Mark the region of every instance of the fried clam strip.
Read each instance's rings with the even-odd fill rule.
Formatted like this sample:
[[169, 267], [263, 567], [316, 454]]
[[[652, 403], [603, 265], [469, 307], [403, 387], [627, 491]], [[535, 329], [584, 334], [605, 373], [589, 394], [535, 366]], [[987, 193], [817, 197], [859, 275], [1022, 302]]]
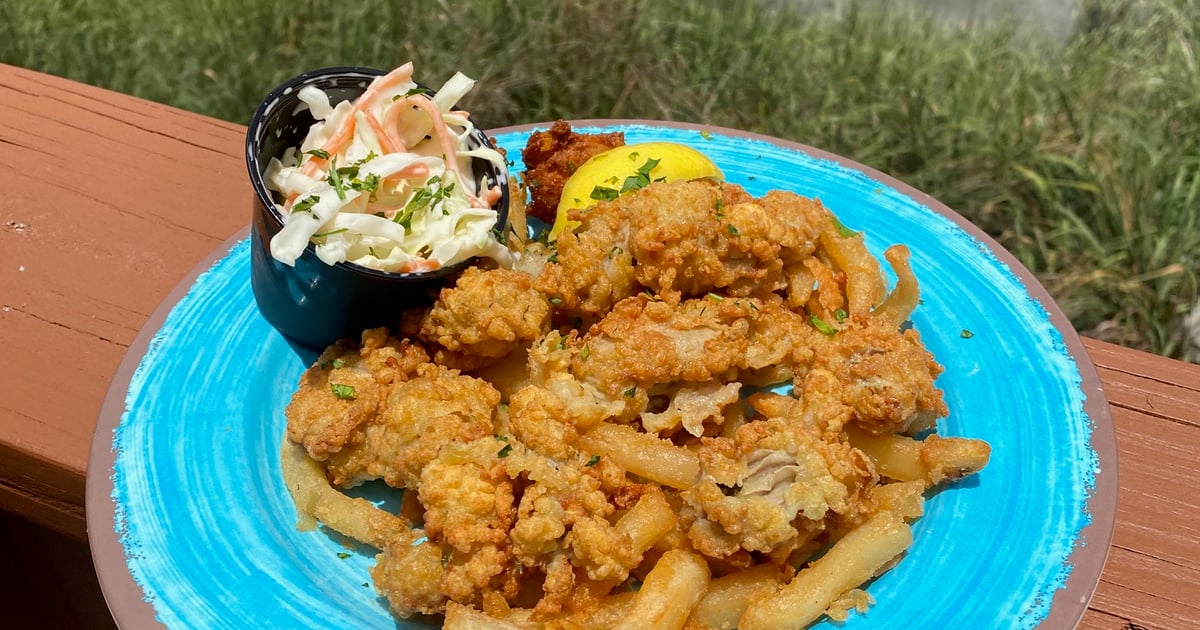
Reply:
[[493, 413], [500, 400], [500, 394], [487, 382], [432, 363], [418, 366], [415, 376], [391, 386], [386, 405], [371, 421], [364, 423], [346, 446], [327, 460], [327, 470], [333, 483], [340, 487], [350, 487], [371, 479], [381, 479], [395, 488], [417, 488], [420, 482], [422, 469], [449, 443], [468, 442], [493, 434]]
[[550, 304], [545, 296], [533, 289], [533, 278], [525, 272], [503, 269], [485, 270], [479, 267], [470, 267], [459, 276], [454, 286], [443, 289], [421, 323], [419, 334], [424, 341], [434, 344], [437, 363], [448, 364], [455, 359], [446, 353], [458, 354], [473, 367], [498, 359], [540, 338], [548, 331], [550, 322]]
[[917, 431], [934, 426], [938, 419], [949, 414], [941, 391], [934, 382], [943, 369], [921, 343], [919, 334], [913, 329], [902, 330], [889, 318], [870, 316], [854, 316], [844, 321], [833, 334], [814, 336], [812, 360], [807, 366], [799, 365], [794, 380], [799, 388], [808, 369], [829, 371], [842, 385], [843, 402], [852, 409], [854, 422], [866, 432], [877, 435]]
[[629, 241], [638, 282], [670, 302], [715, 291], [734, 296], [765, 297], [786, 287], [784, 268], [806, 258], [814, 251], [823, 210], [811, 200], [784, 193], [772, 193], [762, 199], [754, 199], [738, 186], [704, 181], [656, 183], [615, 202], [624, 206], [632, 229]]
[[[581, 455], [567, 462], [547, 457], [514, 440], [506, 464], [510, 478], [519, 479], [524, 488], [517, 510], [517, 518], [509, 533], [515, 558], [523, 567], [544, 573], [543, 596], [534, 608], [542, 615], [559, 614], [578, 586], [585, 582], [605, 583], [609, 589], [622, 582], [641, 561], [645, 552], [674, 526], [674, 514], [658, 487], [630, 482], [622, 469], [607, 461], [592, 461]], [[627, 510], [614, 519], [617, 509]]]
[[617, 302], [633, 294], [637, 289], [633, 269], [633, 262], [628, 245], [630, 229], [625, 208], [617, 202], [602, 202], [581, 215], [572, 217], [581, 221], [581, 226], [575, 232], [567, 231], [560, 235], [534, 283], [535, 288], [548, 298], [562, 317], [568, 319], [577, 318], [584, 323], [590, 323], [605, 313]]
[[[743, 381], [755, 385], [790, 380], [795, 364], [811, 362], [809, 338], [818, 335], [803, 317], [787, 309], [780, 299], [732, 298], [711, 294], [702, 298], [685, 300], [675, 305], [642, 294], [621, 301], [577, 343], [571, 344], [570, 371], [576, 381], [607, 400], [625, 404], [618, 421], [640, 412], [642, 425], [647, 431], [668, 434], [681, 427], [695, 437], [706, 433], [705, 425], [716, 426], [724, 422], [727, 410], [738, 400]], [[666, 398], [662, 409], [650, 409], [651, 397]]]
[[709, 438], [700, 447], [701, 472], [695, 484], [681, 494], [690, 508], [688, 535], [693, 546], [706, 555], [749, 566], [751, 552], [761, 553], [781, 563], [797, 552], [811, 552], [819, 546], [818, 536], [827, 530], [830, 516], [838, 523], [856, 523], [873, 510], [868, 491], [879, 480], [868, 457], [841, 438], [841, 429], [850, 417], [850, 410], [841, 402], [840, 385], [829, 372], [813, 371], [806, 378], [801, 400], [766, 393], [752, 395], [748, 401], [763, 416], [740, 427], [732, 438]]
[[302, 375], [297, 389], [286, 409], [288, 440], [302, 445], [311, 457], [322, 461], [339, 451], [357, 436], [362, 425], [373, 420], [385, 403], [392, 384], [409, 378], [419, 366], [430, 362], [427, 354], [418, 344], [390, 336], [385, 328], [366, 330], [358, 346], [347, 340], [341, 341], [325, 350], [315, 362]]

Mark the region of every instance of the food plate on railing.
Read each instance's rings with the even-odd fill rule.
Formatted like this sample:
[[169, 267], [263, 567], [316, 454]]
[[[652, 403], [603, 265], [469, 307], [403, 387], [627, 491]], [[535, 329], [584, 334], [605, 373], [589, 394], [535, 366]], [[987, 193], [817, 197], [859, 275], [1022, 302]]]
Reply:
[[[877, 257], [891, 244], [907, 244], [923, 298], [910, 320], [945, 371], [937, 381], [951, 413], [939, 423], [939, 435], [979, 438], [991, 444], [991, 461], [980, 473], [929, 496], [923, 516], [912, 523], [914, 541], [899, 564], [867, 585], [874, 603], [865, 614], [854, 613], [839, 627], [1070, 627], [1082, 616], [1102, 570], [1115, 518], [1116, 456], [1112, 424], [1095, 370], [1069, 322], [1029, 271], [968, 221], [926, 195], [874, 170], [805, 146], [739, 131], [694, 125], [635, 121], [575, 121], [581, 132], [622, 131], [628, 142], [670, 141], [696, 148], [718, 165], [727, 179], [756, 197], [776, 189], [818, 198], [845, 224], [864, 233], [868, 250]], [[285, 407], [315, 353], [292, 345], [260, 316], [249, 286], [250, 246], [244, 232], [224, 244], [168, 297], [138, 335], [112, 384], [97, 426], [88, 471], [88, 522], [95, 564], [112, 613], [122, 627], [324, 627], [330, 625], [361, 628], [430, 627], [437, 619], [395, 620], [369, 581], [373, 552], [326, 531], [299, 531], [295, 508], [281, 477], [280, 453]], [[519, 172], [521, 150], [531, 132], [547, 125], [528, 125], [489, 132]], [[835, 627], [826, 619], [812, 627]]]

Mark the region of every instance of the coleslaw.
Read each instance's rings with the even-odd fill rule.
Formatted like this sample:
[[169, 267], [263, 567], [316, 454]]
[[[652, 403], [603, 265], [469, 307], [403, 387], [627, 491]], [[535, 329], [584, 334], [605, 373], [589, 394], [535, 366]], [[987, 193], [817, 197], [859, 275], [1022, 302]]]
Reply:
[[411, 61], [375, 79], [358, 99], [331, 105], [327, 93], [311, 85], [301, 88], [297, 96], [316, 120], [301, 145], [271, 159], [266, 171], [267, 187], [280, 195], [276, 206], [284, 225], [269, 243], [273, 258], [292, 267], [311, 241], [319, 258], [328, 265], [344, 261], [387, 272], [408, 273], [430, 271], [479, 256], [510, 266], [512, 253], [493, 233], [500, 215], [492, 208], [501, 195], [500, 189], [472, 172], [472, 159], [481, 158], [504, 169], [504, 156], [488, 146], [471, 147], [468, 140], [474, 129], [467, 113], [452, 108], [474, 86], [474, 81], [458, 72], [433, 94], [412, 81], [413, 67]]

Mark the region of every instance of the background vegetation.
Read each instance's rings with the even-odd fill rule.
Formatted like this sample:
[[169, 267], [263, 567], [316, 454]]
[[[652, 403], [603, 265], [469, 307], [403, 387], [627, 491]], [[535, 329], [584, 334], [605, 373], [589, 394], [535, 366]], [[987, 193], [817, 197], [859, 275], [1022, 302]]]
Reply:
[[390, 67], [409, 59], [434, 83], [458, 69], [481, 81], [467, 106], [489, 126], [567, 118], [610, 117], [688, 120], [751, 130], [821, 147], [883, 170], [933, 195], [988, 231], [1038, 275], [1083, 334], [1176, 357], [1185, 354], [1183, 316], [1196, 304], [1200, 277], [1200, 0], [1095, 0], [1087, 3], [1074, 34], [1064, 43], [1009, 24], [958, 25], [885, 3], [845, 2], [836, 10], [817, 12], [789, 2], [694, 0], [445, 0], [332, 3], [314, 0], [59, 0], [0, 3], [0, 60], [243, 123], [269, 88], [301, 70], [338, 63]]

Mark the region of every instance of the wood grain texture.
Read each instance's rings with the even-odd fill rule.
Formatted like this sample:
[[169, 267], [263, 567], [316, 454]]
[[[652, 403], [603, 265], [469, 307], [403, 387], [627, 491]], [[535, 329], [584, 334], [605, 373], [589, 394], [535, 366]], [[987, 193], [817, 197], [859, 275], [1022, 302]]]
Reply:
[[111, 375], [141, 324], [183, 274], [220, 242], [248, 222], [251, 194], [241, 157], [244, 128], [138, 99], [9, 66], [0, 66], [0, 175], [0, 344], [8, 360], [0, 362], [0, 429], [0, 506], [75, 536], [84, 535], [83, 476], [93, 427]]
[[1118, 518], [1106, 568], [1080, 628], [1124, 629], [1128, 628], [1165, 629], [1200, 627], [1200, 497], [1192, 485], [1200, 466], [1200, 367], [1130, 350], [1099, 341], [1084, 341], [1099, 372], [1111, 407], [1117, 438], [1119, 466]]
[[[0, 345], [5, 359], [0, 368], [0, 508], [80, 539], [84, 537], [83, 494], [88, 451], [97, 414], [122, 354], [148, 316], [193, 265], [248, 222], [251, 193], [244, 174], [242, 127], [42, 74], [0, 65], [0, 175]], [[1112, 410], [1120, 458], [1118, 520], [1106, 568], [1081, 629], [1200, 628], [1200, 496], [1190, 488], [1200, 469], [1200, 367], [1089, 340], [1085, 343], [1100, 373]]]

